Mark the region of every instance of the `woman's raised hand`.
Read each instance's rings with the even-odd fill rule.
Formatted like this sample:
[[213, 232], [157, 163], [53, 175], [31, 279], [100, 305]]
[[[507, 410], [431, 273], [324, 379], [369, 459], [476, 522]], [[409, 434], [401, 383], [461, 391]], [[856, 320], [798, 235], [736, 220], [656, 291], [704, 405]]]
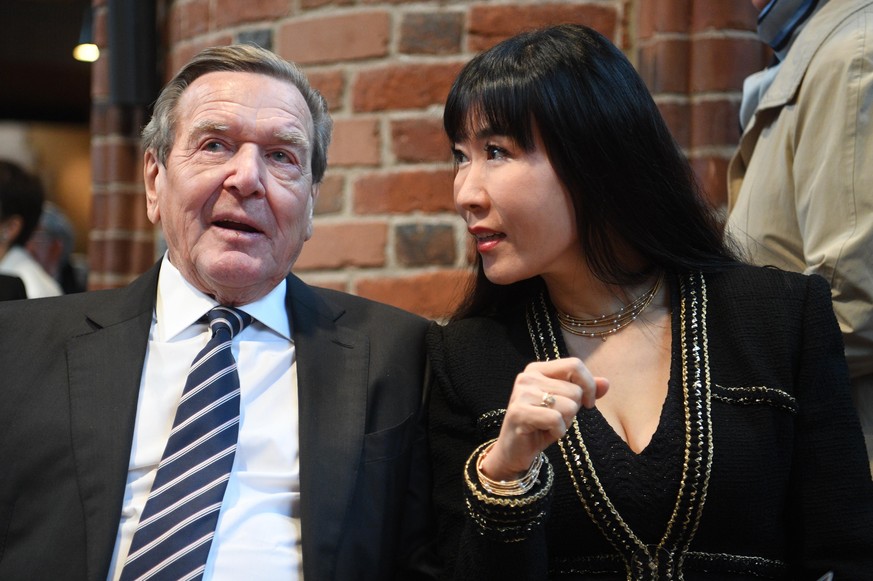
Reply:
[[481, 471], [492, 480], [514, 480], [527, 472], [533, 461], [540, 452], [563, 436], [581, 407], [593, 408], [597, 399], [605, 394], [608, 388], [608, 382], [605, 378], [593, 377], [582, 361], [574, 357], [530, 363], [516, 379], [498, 439], [481, 463]]

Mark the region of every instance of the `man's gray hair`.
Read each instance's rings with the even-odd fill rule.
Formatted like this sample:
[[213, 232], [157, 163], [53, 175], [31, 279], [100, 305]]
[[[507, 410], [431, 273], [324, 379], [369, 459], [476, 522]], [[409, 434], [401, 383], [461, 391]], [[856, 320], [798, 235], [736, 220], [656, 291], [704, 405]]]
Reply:
[[321, 182], [327, 167], [327, 150], [331, 140], [332, 123], [326, 101], [320, 93], [312, 87], [304, 73], [294, 64], [265, 49], [252, 45], [231, 45], [207, 48], [198, 54], [176, 74], [161, 92], [155, 104], [153, 116], [142, 132], [142, 143], [143, 151], [151, 149], [160, 163], [165, 166], [174, 142], [177, 117], [177, 104], [184, 90], [199, 77], [212, 72], [245, 72], [263, 74], [290, 83], [298, 89], [306, 102], [312, 117], [314, 130], [311, 159], [313, 183]]

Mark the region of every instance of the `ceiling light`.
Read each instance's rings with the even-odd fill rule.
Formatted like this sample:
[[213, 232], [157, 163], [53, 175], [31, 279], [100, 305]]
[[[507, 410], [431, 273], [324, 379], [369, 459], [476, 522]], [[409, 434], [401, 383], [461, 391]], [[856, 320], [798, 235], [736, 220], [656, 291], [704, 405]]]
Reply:
[[90, 5], [85, 8], [83, 15], [82, 26], [80, 32], [79, 42], [73, 50], [73, 57], [77, 60], [84, 62], [95, 62], [99, 57], [99, 48], [93, 42], [93, 10]]

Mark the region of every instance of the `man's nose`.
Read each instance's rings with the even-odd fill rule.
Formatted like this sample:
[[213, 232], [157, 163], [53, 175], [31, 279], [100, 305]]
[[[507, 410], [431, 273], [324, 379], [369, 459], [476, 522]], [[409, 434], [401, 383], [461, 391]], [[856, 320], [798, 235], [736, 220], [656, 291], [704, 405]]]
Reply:
[[264, 180], [266, 172], [266, 165], [258, 147], [253, 144], [243, 144], [236, 152], [230, 161], [229, 173], [224, 183], [228, 189], [242, 196], [261, 195], [265, 192]]

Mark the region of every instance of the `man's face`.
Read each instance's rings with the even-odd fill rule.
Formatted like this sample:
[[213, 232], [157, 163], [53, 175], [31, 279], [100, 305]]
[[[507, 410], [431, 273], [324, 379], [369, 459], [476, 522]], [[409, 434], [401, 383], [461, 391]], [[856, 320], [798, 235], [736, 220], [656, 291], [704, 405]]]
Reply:
[[288, 274], [312, 230], [312, 212], [318, 186], [312, 183], [311, 166], [313, 124], [307, 104], [298, 89], [288, 82], [257, 73], [214, 72], [199, 77], [183, 92], [177, 105], [175, 140], [164, 167], [150, 151], [145, 153], [144, 164], [148, 218], [155, 224], [160, 222], [169, 248], [169, 259], [191, 284], [224, 304], [241, 306], [265, 295]]

